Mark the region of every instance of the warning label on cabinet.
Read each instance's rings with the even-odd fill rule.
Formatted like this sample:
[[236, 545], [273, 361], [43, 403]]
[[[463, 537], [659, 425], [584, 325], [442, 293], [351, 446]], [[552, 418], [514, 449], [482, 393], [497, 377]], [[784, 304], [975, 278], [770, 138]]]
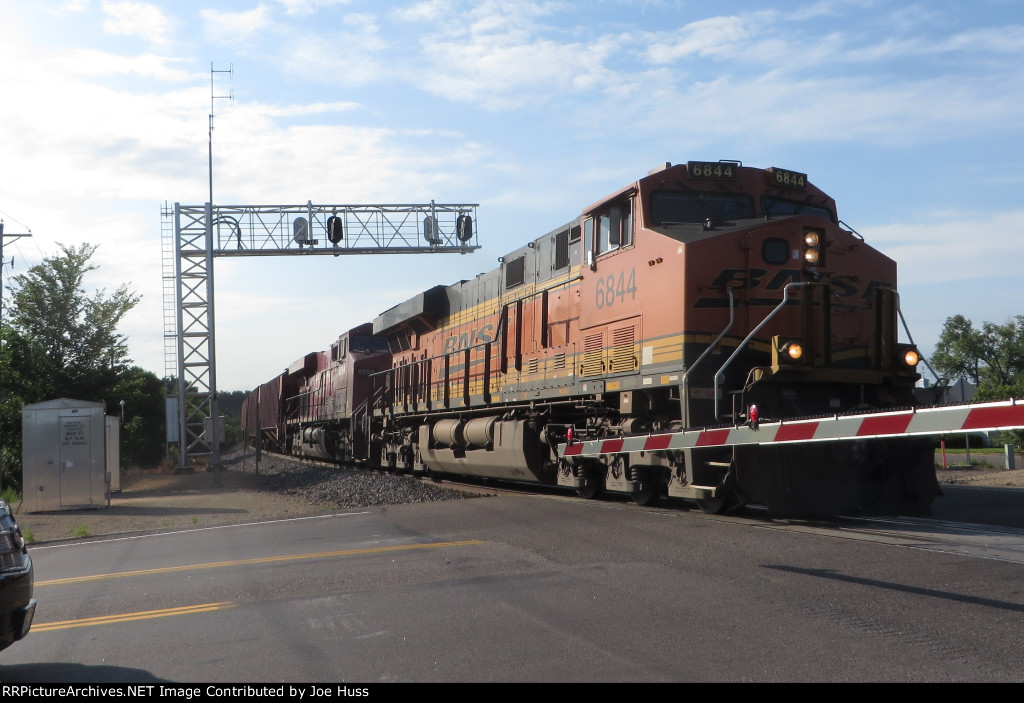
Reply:
[[65, 419], [61, 424], [61, 430], [62, 434], [61, 441], [61, 446], [88, 446], [88, 440], [87, 425], [83, 420]]

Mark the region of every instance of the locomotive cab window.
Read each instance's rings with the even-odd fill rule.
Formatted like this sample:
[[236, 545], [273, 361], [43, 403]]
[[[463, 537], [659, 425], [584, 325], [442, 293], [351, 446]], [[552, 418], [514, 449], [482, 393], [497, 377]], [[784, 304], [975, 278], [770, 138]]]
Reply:
[[819, 217], [835, 222], [836, 218], [831, 211], [825, 208], [787, 199], [764, 196], [762, 200], [762, 207], [767, 217], [778, 217], [796, 215], [807, 215]]
[[651, 219], [655, 227], [677, 224], [693, 224], [704, 223], [709, 220], [716, 222], [745, 219], [754, 217], [754, 202], [750, 196], [742, 193], [659, 191], [651, 194]]
[[352, 351], [368, 352], [383, 351], [387, 351], [388, 347], [387, 340], [379, 337], [360, 335], [350, 338], [350, 347]]
[[585, 228], [586, 243], [589, 247], [596, 243], [596, 251], [598, 255], [632, 245], [633, 241], [633, 232], [631, 204], [629, 200], [618, 202], [586, 220]]
[[340, 339], [340, 340], [332, 346], [333, 356], [333, 361], [341, 361], [346, 355], [348, 338]]

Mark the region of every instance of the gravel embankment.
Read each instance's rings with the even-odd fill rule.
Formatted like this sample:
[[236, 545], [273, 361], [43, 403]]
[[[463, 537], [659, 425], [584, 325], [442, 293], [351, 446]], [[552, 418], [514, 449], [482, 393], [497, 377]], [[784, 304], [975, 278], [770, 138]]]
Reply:
[[[350, 508], [443, 501], [475, 497], [480, 494], [458, 490], [410, 476], [373, 470], [344, 468], [297, 460], [275, 455], [262, 457], [259, 468], [261, 490], [291, 496], [315, 505], [328, 505], [340, 508]], [[256, 472], [255, 459], [250, 451], [244, 458], [238, 448], [223, 456], [224, 467], [235, 471]]]

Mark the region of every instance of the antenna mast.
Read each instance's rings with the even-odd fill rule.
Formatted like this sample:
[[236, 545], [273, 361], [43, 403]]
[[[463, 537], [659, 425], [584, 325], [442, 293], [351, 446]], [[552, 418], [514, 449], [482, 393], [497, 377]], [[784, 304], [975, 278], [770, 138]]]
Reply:
[[211, 108], [209, 116], [209, 146], [208, 150], [209, 162], [208, 168], [209, 178], [209, 201], [212, 206], [213, 200], [212, 152], [212, 138], [214, 126], [214, 105], [216, 99], [227, 99], [233, 103], [233, 90], [229, 91], [228, 95], [215, 96], [214, 87], [214, 79], [216, 73], [225, 73], [229, 74], [229, 78], [233, 78], [233, 64], [229, 64], [229, 70], [215, 70], [211, 61], [211, 89], [210, 93], [211, 97]]

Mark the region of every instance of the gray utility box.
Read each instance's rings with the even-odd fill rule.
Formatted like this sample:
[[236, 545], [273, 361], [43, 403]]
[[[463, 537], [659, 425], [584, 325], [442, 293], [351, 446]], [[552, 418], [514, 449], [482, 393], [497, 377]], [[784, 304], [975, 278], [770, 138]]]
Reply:
[[23, 505], [26, 512], [34, 512], [105, 507], [109, 495], [106, 443], [107, 429], [104, 404], [61, 398], [23, 407]]

